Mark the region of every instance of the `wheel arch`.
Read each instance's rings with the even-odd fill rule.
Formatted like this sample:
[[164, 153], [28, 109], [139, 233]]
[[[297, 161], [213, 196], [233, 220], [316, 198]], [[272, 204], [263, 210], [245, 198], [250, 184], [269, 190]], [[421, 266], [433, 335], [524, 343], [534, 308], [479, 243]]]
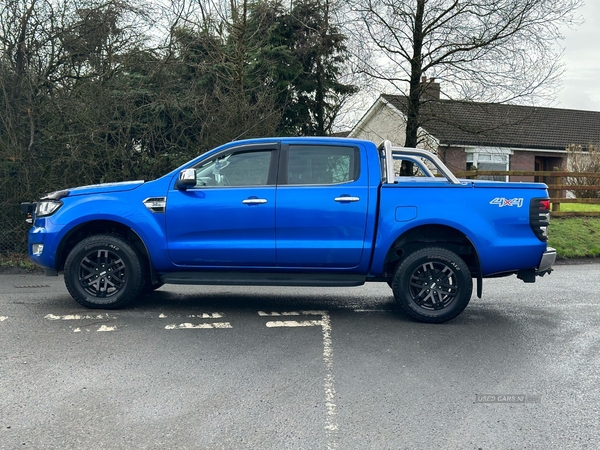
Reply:
[[472, 276], [477, 278], [477, 295], [481, 298], [482, 284], [482, 274], [479, 254], [476, 247], [470, 238], [461, 231], [453, 227], [447, 225], [433, 224], [425, 224], [414, 227], [400, 235], [389, 248], [384, 261], [384, 269], [386, 274], [393, 274], [396, 268], [403, 260], [408, 255], [422, 248], [434, 245], [451, 250], [462, 258], [468, 266]]
[[133, 246], [147, 266], [147, 269], [151, 271], [153, 280], [155, 275], [152, 269], [150, 254], [145, 243], [142, 239], [131, 227], [115, 221], [109, 220], [96, 220], [77, 225], [64, 236], [58, 247], [56, 261], [57, 270], [62, 270], [68, 255], [78, 242], [86, 238], [94, 235], [107, 234], [117, 235], [126, 240]]

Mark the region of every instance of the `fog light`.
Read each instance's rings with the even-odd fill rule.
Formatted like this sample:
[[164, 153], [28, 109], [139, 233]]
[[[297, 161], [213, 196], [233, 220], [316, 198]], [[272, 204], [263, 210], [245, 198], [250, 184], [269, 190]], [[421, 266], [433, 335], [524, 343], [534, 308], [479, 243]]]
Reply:
[[36, 256], [38, 256], [42, 254], [44, 246], [43, 244], [33, 244], [32, 249], [32, 254]]

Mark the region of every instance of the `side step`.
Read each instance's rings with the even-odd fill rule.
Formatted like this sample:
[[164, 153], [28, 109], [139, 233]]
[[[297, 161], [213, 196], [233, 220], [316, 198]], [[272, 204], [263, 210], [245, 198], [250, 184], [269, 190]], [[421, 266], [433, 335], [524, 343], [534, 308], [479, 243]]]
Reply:
[[163, 283], [170, 284], [209, 285], [234, 285], [257, 286], [285, 286], [342, 287], [359, 286], [364, 284], [366, 280], [365, 275], [347, 274], [325, 274], [321, 273], [309, 274], [285, 273], [243, 272], [210, 272], [175, 272], [162, 275], [160, 279]]

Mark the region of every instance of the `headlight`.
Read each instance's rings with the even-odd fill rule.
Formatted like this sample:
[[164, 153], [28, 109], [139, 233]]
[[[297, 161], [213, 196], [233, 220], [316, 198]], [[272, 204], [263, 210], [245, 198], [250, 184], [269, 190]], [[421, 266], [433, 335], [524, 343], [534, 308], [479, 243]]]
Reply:
[[37, 204], [36, 217], [42, 217], [49, 216], [53, 214], [62, 206], [63, 202], [61, 201], [42, 201]]

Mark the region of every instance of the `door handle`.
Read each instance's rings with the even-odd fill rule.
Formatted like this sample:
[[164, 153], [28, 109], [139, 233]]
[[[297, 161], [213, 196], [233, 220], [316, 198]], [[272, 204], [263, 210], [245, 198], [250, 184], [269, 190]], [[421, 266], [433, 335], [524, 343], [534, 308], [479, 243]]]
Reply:
[[253, 197], [254, 198], [249, 198], [242, 201], [243, 204], [252, 205], [259, 204], [263, 204], [267, 203], [267, 199], [265, 199]]
[[359, 197], [349, 196], [345, 196], [336, 197], [334, 200], [334, 201], [344, 203], [357, 202], [361, 199]]

